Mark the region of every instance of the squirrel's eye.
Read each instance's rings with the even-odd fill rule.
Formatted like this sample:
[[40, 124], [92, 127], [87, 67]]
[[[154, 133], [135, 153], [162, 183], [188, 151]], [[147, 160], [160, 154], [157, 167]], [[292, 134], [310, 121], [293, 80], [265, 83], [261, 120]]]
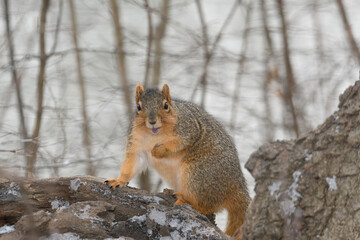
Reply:
[[137, 106], [137, 110], [140, 111], [143, 109], [141, 107], [139, 103]]
[[165, 102], [164, 105], [164, 109], [167, 110], [168, 110], [168, 106], [169, 107], [167, 102]]

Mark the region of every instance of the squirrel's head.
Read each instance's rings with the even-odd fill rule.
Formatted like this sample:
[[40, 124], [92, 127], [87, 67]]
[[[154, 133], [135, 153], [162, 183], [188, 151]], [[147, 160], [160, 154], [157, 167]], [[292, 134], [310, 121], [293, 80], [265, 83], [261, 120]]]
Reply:
[[143, 86], [139, 83], [136, 87], [136, 126], [145, 126], [151, 133], [155, 135], [159, 133], [162, 129], [174, 124], [176, 116], [175, 112], [172, 105], [170, 94], [170, 90], [167, 84], [164, 84], [161, 90], [154, 88], [144, 90]]

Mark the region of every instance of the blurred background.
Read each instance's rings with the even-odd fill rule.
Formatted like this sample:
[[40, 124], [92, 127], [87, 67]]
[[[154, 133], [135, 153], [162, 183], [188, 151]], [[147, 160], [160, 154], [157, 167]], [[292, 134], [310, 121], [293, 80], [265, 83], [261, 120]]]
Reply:
[[[135, 108], [134, 90], [137, 82], [147, 87], [160, 87], [165, 83], [169, 84], [172, 96], [192, 101], [200, 105], [222, 122], [234, 139], [238, 149], [242, 167], [251, 153], [264, 143], [279, 139], [294, 139], [311, 130], [324, 121], [336, 108], [339, 94], [359, 78], [360, 0], [270, 0], [176, 0], [57, 0], [1, 0], [0, 27], [0, 168], [19, 175], [38, 178], [87, 174], [107, 178], [118, 177], [128, 125]], [[155, 192], [166, 186], [153, 171], [147, 171], [129, 184]], [[243, 169], [253, 195], [254, 183], [249, 173]]]

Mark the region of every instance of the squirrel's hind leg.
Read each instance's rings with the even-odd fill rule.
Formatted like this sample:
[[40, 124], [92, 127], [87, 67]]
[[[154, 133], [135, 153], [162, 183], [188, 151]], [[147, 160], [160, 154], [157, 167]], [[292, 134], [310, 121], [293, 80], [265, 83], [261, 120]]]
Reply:
[[174, 204], [182, 205], [186, 203], [191, 205], [191, 203], [184, 198], [184, 195], [178, 192], [174, 192], [174, 193], [177, 197], [177, 200]]

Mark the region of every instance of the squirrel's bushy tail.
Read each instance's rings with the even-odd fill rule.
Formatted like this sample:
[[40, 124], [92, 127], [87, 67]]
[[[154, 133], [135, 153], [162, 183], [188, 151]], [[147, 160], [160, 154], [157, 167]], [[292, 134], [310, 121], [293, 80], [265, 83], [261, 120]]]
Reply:
[[246, 213], [246, 210], [249, 204], [249, 200], [247, 196], [245, 196], [242, 194], [236, 194], [238, 195], [233, 198], [228, 200], [226, 208], [228, 212], [228, 219], [227, 226], [225, 232], [228, 236], [233, 236], [237, 229], [239, 229], [242, 225], [244, 221]]

